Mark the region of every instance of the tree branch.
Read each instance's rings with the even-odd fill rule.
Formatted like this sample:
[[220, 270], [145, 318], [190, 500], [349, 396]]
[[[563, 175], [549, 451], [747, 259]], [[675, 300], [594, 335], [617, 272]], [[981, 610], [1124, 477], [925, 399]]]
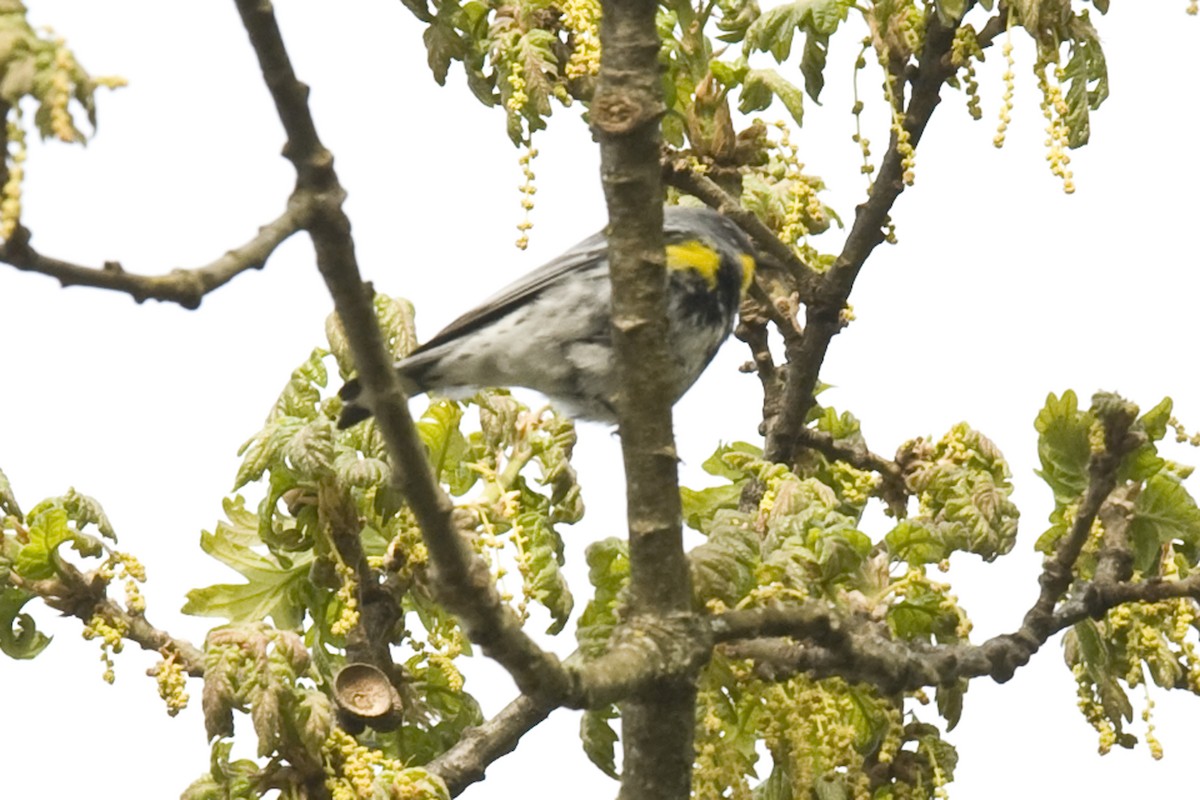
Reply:
[[1044, 627], [1052, 623], [1054, 609], [1074, 580], [1074, 566], [1091, 532], [1093, 524], [1103, 505], [1116, 486], [1118, 470], [1122, 459], [1145, 441], [1145, 434], [1130, 430], [1138, 412], [1137, 407], [1112, 394], [1097, 394], [1093, 399], [1092, 409], [1104, 430], [1104, 447], [1090, 455], [1088, 469], [1090, 480], [1070, 531], [1057, 545], [1054, 555], [1046, 559], [1039, 579], [1040, 591], [1037, 600], [1024, 617], [1022, 627], [1040, 636]]
[[0, 261], [20, 270], [47, 275], [58, 280], [63, 287], [85, 286], [127, 293], [139, 304], [149, 299], [175, 303], [187, 309], [198, 308], [204, 296], [221, 287], [243, 272], [262, 268], [269, 257], [284, 241], [303, 227], [305, 208], [301, 202], [289, 202], [288, 207], [278, 218], [261, 227], [255, 237], [204, 266], [188, 269], [176, 269], [164, 275], [143, 275], [126, 272], [118, 262], [110, 261], [97, 268], [72, 263], [40, 254], [30, 244], [31, 232], [19, 227], [12, 237], [0, 246]]
[[910, 495], [904, 477], [904, 471], [896, 461], [883, 458], [869, 450], [864, 443], [836, 439], [830, 434], [802, 425], [797, 431], [797, 442], [801, 445], [817, 451], [832, 459], [842, 461], [858, 469], [878, 474], [882, 482], [876, 493], [893, 509], [903, 509], [905, 499]]
[[1131, 503], [1126, 492], [1105, 506], [1114, 491], [1121, 461], [1145, 441], [1145, 434], [1132, 429], [1138, 409], [1115, 395], [1098, 393], [1091, 406], [1104, 431], [1104, 446], [1090, 456], [1088, 485], [1070, 530], [1060, 541], [1053, 556], [1047, 558], [1039, 579], [1040, 593], [1015, 633], [999, 635], [979, 645], [930, 646], [919, 642], [897, 642], [883, 623], [843, 614], [832, 606], [812, 601], [793, 607], [771, 607], [727, 612], [712, 619], [709, 629], [716, 642], [740, 642], [727, 648], [732, 655], [758, 660], [763, 676], [777, 678], [804, 671], [821, 678], [834, 675], [875, 684], [888, 693], [951, 683], [988, 674], [998, 682], [1008, 681], [1052, 635], [1088, 617], [1098, 618], [1117, 605], [1133, 602], [1151, 602], [1172, 597], [1200, 598], [1200, 574], [1178, 581], [1133, 582], [1114, 579], [1126, 572], [1122, 529], [1107, 532], [1104, 544], [1111, 562], [1092, 580], [1081, 585], [1069, 602], [1059, 604], [1074, 580], [1076, 563], [1100, 512], [1117, 516]]
[[[656, 26], [656, 0], [603, 0], [600, 26], [601, 64], [590, 112], [593, 131], [600, 143], [601, 175], [609, 216], [608, 238], [612, 297], [612, 332], [619, 391], [617, 407], [625, 471], [630, 555], [629, 607], [632, 626], [691, 610], [690, 570], [683, 546], [676, 449], [672, 430], [673, 370], [668, 349], [662, 206], [663, 194], [659, 121], [664, 111], [658, 56], [661, 45]], [[623, 771], [620, 800], [682, 800], [690, 795], [696, 691], [692, 675], [660, 678], [622, 704]]]
[[478, 726], [466, 729], [459, 740], [449, 749], [425, 765], [426, 769], [443, 780], [451, 797], [457, 796], [471, 784], [484, 779], [486, 768], [515, 749], [521, 737], [548, 717], [553, 707], [539, 703], [526, 695], [521, 695], [491, 719]]
[[1200, 601], [1200, 574], [1178, 581], [1128, 582], [1109, 584], [1090, 582], [1081, 587], [1077, 597], [1065, 603], [1037, 628], [1024, 625], [1014, 633], [998, 635], [979, 645], [931, 645], [921, 642], [896, 641], [882, 624], [848, 616], [815, 602], [795, 607], [773, 607], [727, 613], [713, 619], [713, 635], [730, 657], [754, 659], [756, 673], [765, 680], [781, 680], [803, 672], [815, 678], [835, 677], [874, 685], [887, 694], [934, 686], [951, 686], [964, 679], [987, 676], [1000, 683], [1008, 681], [1050, 637], [1085, 619], [1102, 617], [1108, 610], [1127, 603], [1151, 603], [1174, 598], [1189, 598]]
[[[799, 444], [798, 433], [809, 410], [815, 401], [814, 392], [819, 373], [832, 339], [843, 326], [841, 315], [856, 279], [869, 255], [885, 238], [883, 226], [895, 202], [904, 189], [904, 160], [898, 136], [893, 132], [889, 146], [867, 200], [856, 209], [855, 219], [841, 253], [828, 273], [823, 277], [807, 305], [804, 335], [797, 348], [788, 347], [787, 383], [778, 416], [767, 420], [766, 457], [774, 461], [791, 464]], [[902, 123], [912, 147], [916, 148], [940, 99], [940, 88], [955, 70], [949, 59], [954, 30], [940, 22], [936, 12], [927, 15], [924, 49], [912, 80], [910, 97]], [[996, 36], [994, 19], [985, 28], [988, 43]]]
[[393, 464], [393, 480], [405, 496], [421, 528], [429, 554], [440, 601], [460, 619], [469, 638], [510, 672], [521, 691], [545, 703], [566, 695], [570, 679], [555, 656], [542, 650], [523, 630], [515, 613], [501, 600], [486, 564], [478, 558], [452, 519], [453, 506], [434, 479], [373, 313], [370, 290], [361, 280], [348, 218], [342, 208], [345, 192], [337, 178], [331, 153], [320, 142], [307, 102], [308, 88], [296, 79], [269, 0], [235, 0], [288, 139], [283, 153], [297, 169], [297, 194], [312, 206], [306, 226], [314, 245], [316, 261], [342, 321], [364, 389]]
[[204, 656], [202, 651], [186, 640], [177, 638], [151, 624], [143, 614], [132, 614], [116, 602], [106, 596], [107, 581], [95, 573], [83, 573], [70, 564], [63, 561], [59, 566], [61, 577], [38, 580], [28, 580], [11, 571], [6, 574], [7, 584], [38, 597], [48, 606], [86, 622], [98, 615], [114, 628], [123, 632], [124, 638], [139, 645], [144, 650], [160, 652], [167, 650], [174, 653], [179, 664], [191, 677], [202, 677], [204, 673]]

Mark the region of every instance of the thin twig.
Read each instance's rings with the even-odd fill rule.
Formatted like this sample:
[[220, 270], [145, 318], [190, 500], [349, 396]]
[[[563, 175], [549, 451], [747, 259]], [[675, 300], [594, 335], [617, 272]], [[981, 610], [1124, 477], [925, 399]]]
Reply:
[[521, 695], [509, 704], [494, 717], [478, 726], [466, 729], [459, 740], [446, 751], [424, 766], [443, 780], [451, 797], [457, 796], [471, 784], [484, 779], [486, 768], [503, 756], [515, 750], [520, 738], [547, 718], [553, 708], [542, 704], [525, 695]]
[[[798, 446], [798, 432], [815, 400], [814, 394], [819, 372], [833, 338], [843, 327], [841, 314], [857, 277], [869, 255], [885, 239], [884, 224], [896, 200], [905, 189], [903, 159], [897, 135], [893, 132], [889, 146], [867, 200], [856, 209], [855, 219], [841, 253], [829, 271], [824, 275], [807, 306], [803, 340], [794, 353], [789, 352], [785, 396], [778, 416], [767, 421], [768, 430], [765, 454], [772, 461], [792, 463]], [[940, 99], [940, 89], [955, 69], [948, 59], [955, 30], [940, 23], [935, 13], [928, 17], [923, 53], [912, 78], [909, 100], [903, 116], [903, 127], [913, 148], [917, 146]], [[984, 27], [989, 37], [993, 37], [994, 20]]]
[[303, 227], [305, 209], [301, 203], [290, 202], [287, 209], [276, 219], [260, 228], [258, 233], [244, 245], [233, 249], [206, 265], [189, 269], [176, 269], [161, 275], [144, 275], [127, 272], [118, 262], [110, 261], [98, 268], [72, 263], [38, 253], [30, 244], [30, 232], [22, 227], [0, 246], [0, 261], [23, 271], [42, 274], [57, 279], [62, 287], [85, 286], [127, 293], [139, 304], [149, 299], [175, 303], [187, 309], [198, 308], [204, 296], [221, 287], [243, 272], [262, 268], [271, 254], [287, 239]]
[[11, 570], [5, 578], [9, 585], [39, 597], [48, 606], [86, 622], [98, 615], [115, 629], [123, 632], [124, 638], [149, 651], [172, 652], [183, 669], [192, 677], [202, 677], [204, 672], [204, 657], [202, 651], [186, 640], [175, 637], [151, 624], [142, 614], [133, 614], [105, 595], [107, 582], [94, 573], [82, 573], [69, 564], [63, 564], [64, 577], [39, 580], [26, 580]]

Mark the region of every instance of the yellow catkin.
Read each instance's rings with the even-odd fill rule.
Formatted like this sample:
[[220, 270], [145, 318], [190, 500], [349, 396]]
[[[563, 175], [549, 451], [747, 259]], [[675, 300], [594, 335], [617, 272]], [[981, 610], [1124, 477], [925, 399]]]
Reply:
[[785, 166], [785, 174], [784, 178], [787, 182], [787, 203], [783, 222], [780, 232], [780, 239], [789, 244], [795, 244], [806, 237], [809, 231], [804, 221], [805, 217], [811, 220], [822, 220], [824, 216], [824, 209], [812, 185], [804, 178], [803, 171], [804, 164], [799, 161], [798, 147], [792, 142], [788, 125], [782, 121], [773, 123], [780, 132], [780, 139], [778, 145], [781, 160]]
[[534, 226], [530, 215], [535, 205], [533, 199], [537, 190], [535, 182], [536, 176], [532, 168], [532, 162], [538, 155], [538, 150], [532, 146], [532, 141], [527, 139], [525, 148], [519, 159], [523, 180], [518, 190], [522, 196], [520, 203], [522, 210], [522, 218], [516, 227], [521, 232], [515, 244], [518, 249], [525, 250], [528, 246], [529, 242], [528, 231]]
[[[1056, 60], [1047, 62], [1039, 61], [1035, 67], [1042, 96], [1041, 108], [1047, 124], [1045, 145], [1047, 149], [1046, 159], [1052, 173], [1061, 179], [1064, 193], [1071, 194], [1076, 190], [1072, 172], [1069, 168], [1070, 158], [1066, 151], [1069, 143], [1069, 130], [1066, 122], [1067, 106], [1062, 92], [1061, 83], [1065, 76], [1063, 68]], [[1047, 74], [1053, 66], [1054, 81], [1051, 81]]]
[[984, 56], [978, 42], [976, 32], [971, 25], [962, 25], [956, 30], [951, 52], [951, 62], [954, 66], [965, 70], [964, 89], [967, 96], [967, 111], [973, 119], [978, 120], [982, 118], [977, 78], [974, 61]]
[[7, 135], [9, 143], [9, 152], [7, 156], [7, 178], [0, 193], [0, 239], [9, 240], [17, 229], [20, 223], [22, 192], [24, 177], [24, 164], [26, 157], [26, 141], [24, 128], [22, 128], [19, 111], [15, 118], [7, 121]]
[[164, 658], [154, 669], [154, 673], [160, 697], [166, 702], [168, 715], [173, 717], [186, 708], [190, 698], [186, 691], [186, 674], [177, 660], [174, 652], [165, 648], [160, 651]]
[[344, 563], [338, 563], [336, 568], [341, 584], [337, 592], [336, 596], [341, 606], [341, 610], [337, 619], [332, 624], [330, 630], [335, 635], [347, 635], [359, 622], [357, 577], [353, 569]]
[[915, 180], [915, 149], [912, 144], [910, 134], [903, 124], [903, 116], [897, 113], [893, 115], [893, 131], [896, 137], [897, 150], [901, 155], [902, 179], [905, 185], [912, 186]]
[[1183, 425], [1176, 417], [1173, 416], [1168, 419], [1168, 425], [1175, 431], [1175, 441], [1180, 444], [1188, 444], [1194, 447], [1200, 447], [1200, 432], [1189, 435], [1186, 429]]
[[123, 651], [123, 639], [128, 628], [120, 621], [111, 622], [99, 614], [94, 614], [87, 622], [83, 628], [82, 635], [85, 640], [99, 639], [101, 648], [101, 662], [106, 666], [102, 676], [104, 681], [111, 684], [115, 681], [114, 663], [111, 655]]
[[860, 71], [866, 67], [865, 53], [872, 43], [871, 38], [867, 37], [862, 40], [860, 52], [855, 62], [852, 82], [854, 99], [852, 113], [855, 119], [855, 131], [851, 140], [858, 144], [862, 158], [861, 173], [867, 177], [869, 190], [871, 183], [871, 175], [875, 172], [875, 167], [871, 162], [870, 140], [862, 134], [862, 121], [861, 117], [864, 105], [858, 94], [858, 78]]
[[575, 79], [597, 75], [599, 71], [600, 57], [599, 23], [601, 15], [600, 3], [596, 0], [565, 0], [562, 9], [563, 13], [562, 24], [570, 32], [572, 49], [564, 73], [568, 79]]
[[1013, 102], [1015, 82], [1013, 50], [1010, 27], [1007, 40], [1003, 46], [1002, 51], [1006, 61], [1006, 69], [1003, 75], [1004, 87], [1005, 87], [1001, 109], [999, 115], [999, 120], [993, 142], [995, 148], [1002, 148], [1006, 140], [1006, 135], [1011, 119], [1011, 114], [1014, 106]]

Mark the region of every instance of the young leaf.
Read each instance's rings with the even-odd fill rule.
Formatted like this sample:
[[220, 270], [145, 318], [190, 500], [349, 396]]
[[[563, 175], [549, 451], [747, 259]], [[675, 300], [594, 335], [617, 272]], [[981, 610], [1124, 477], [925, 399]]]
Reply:
[[13, 587], [5, 587], [0, 592], [0, 651], [14, 659], [32, 659], [45, 649], [52, 639], [38, 630], [31, 615], [21, 613], [21, 609], [33, 596]]
[[618, 714], [614, 705], [603, 708], [585, 710], [581, 717], [580, 728], [580, 735], [584, 751], [590, 761], [609, 777], [616, 779], [620, 777], [615, 764], [615, 746], [619, 738], [609, 721], [617, 718]]
[[247, 578], [247, 582], [239, 584], [219, 584], [189, 591], [183, 613], [201, 616], [219, 616], [234, 622], [259, 622], [271, 617], [278, 628], [293, 628], [299, 626], [304, 614], [303, 592], [309, 587], [308, 574], [313, 558], [312, 552], [298, 553], [292, 563], [285, 567], [274, 555], [263, 555], [250, 548], [249, 542], [259, 542], [257, 534], [239, 524], [218, 523], [216, 533], [202, 532], [201, 547], [207, 554], [221, 561]]

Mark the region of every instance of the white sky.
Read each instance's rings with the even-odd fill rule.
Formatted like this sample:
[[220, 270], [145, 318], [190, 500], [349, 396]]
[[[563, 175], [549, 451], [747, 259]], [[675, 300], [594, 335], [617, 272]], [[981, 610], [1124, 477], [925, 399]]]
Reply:
[[[1113, 96], [1093, 119], [1093, 144], [1073, 156], [1078, 193], [1066, 198], [1046, 169], [1028, 49], [1019, 50], [1016, 120], [1004, 152], [990, 145], [1001, 90], [997, 52], [981, 72], [985, 122], [971, 125], [958, 94], [948, 93], [918, 153], [917, 183], [896, 206], [900, 243], [873, 256], [852, 299], [859, 321], [835, 340], [822, 378], [838, 387], [821, 399], [860, 416], [873, 449], [886, 454], [913, 435], [939, 435], [963, 418], [995, 440], [1011, 460], [1024, 519], [1016, 552], [996, 564], [956, 563], [956, 588], [982, 637], [1014, 628], [1036, 592], [1037, 559], [1030, 551], [1050, 508], [1049, 492], [1037, 481], [1033, 418], [1048, 391], [1116, 389], [1147, 407], [1169, 393], [1182, 420], [1200, 429], [1200, 383], [1195, 376], [1200, 275], [1195, 247], [1200, 20], [1184, 16], [1185, 0], [1118, 4], [1098, 24], [1106, 42]], [[0, 266], [0, 352], [6, 378], [0, 401], [0, 459], [25, 509], [72, 486], [101, 500], [127, 549], [147, 563], [150, 620], [199, 643], [212, 621], [177, 614], [187, 589], [237, 577], [199, 553], [198, 532], [213, 527], [237, 467], [236, 449], [259, 425], [293, 366], [320, 342], [329, 304], [305, 239], [297, 237], [260, 272], [242, 276], [191, 312], [81, 288], [62, 290], [49, 279]], [[414, 299], [426, 338], [464, 308], [603, 224], [596, 151], [575, 110], [558, 112], [552, 133], [539, 138], [537, 224], [530, 253], [514, 250], [520, 174], [499, 113], [472, 100], [456, 67], [443, 91], [429, 78], [419, 28], [398, 2], [309, 2], [279, 3], [285, 37], [345, 186], [362, 268], [379, 289]], [[206, 262], [245, 240], [282, 209], [293, 175], [278, 153], [284, 139], [232, 3], [32, 1], [33, 19], [67, 36], [90, 71], [128, 77], [130, 88], [100, 95], [100, 135], [86, 148], [38, 145], [29, 156], [25, 219], [43, 253], [95, 265], [113, 258], [132, 271], [155, 273]], [[169, 721], [144, 670], [155, 658], [132, 650], [118, 657], [116, 687], [103, 685], [97, 647], [80, 639], [78, 626], [33, 603], [27, 608], [57, 639], [35, 662], [0, 661], [5, 700], [0, 731], [5, 795], [173, 797], [207, 767], [197, 682], [192, 709]], [[1035, 796], [1161, 796], [1194, 781], [1196, 698], [1157, 691], [1157, 721], [1167, 757], [1155, 765], [1144, 748], [1099, 759], [1055, 640], [1006, 686], [975, 682], [952, 740], [961, 757], [951, 795], [964, 800]], [[617, 786], [591, 767], [574, 744], [577, 715], [560, 711], [465, 796], [552, 798], [568, 789], [576, 800], [612, 797]], [[734, 342], [676, 411], [686, 482], [720, 439], [754, 439], [756, 380], [734, 372], [745, 351]], [[835, 45], [823, 109], [810, 104], [801, 157], [832, 186], [827, 200], [848, 220], [861, 196], [847, 82], [855, 44], [852, 36]], [[582, 551], [588, 541], [622, 531], [617, 443], [606, 429], [582, 427], [577, 461], [592, 514], [566, 533], [579, 608], [586, 597]], [[480, 663], [467, 683], [492, 713], [512, 696], [511, 684], [497, 668]], [[861, 87], [871, 101], [878, 92], [872, 76]], [[885, 130], [867, 132], [882, 152]], [[555, 647], [573, 649], [569, 632]]]

